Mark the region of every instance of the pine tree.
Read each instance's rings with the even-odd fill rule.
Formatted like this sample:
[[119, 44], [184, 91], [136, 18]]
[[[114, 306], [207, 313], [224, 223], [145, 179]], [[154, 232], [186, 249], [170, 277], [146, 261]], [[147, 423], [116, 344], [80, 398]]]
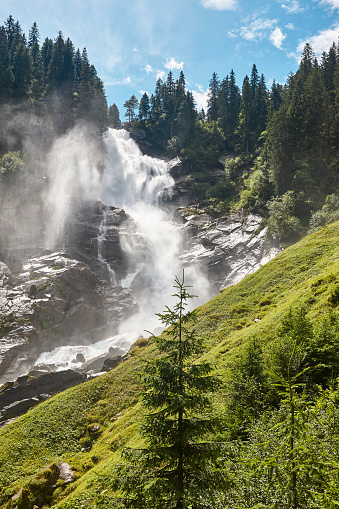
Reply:
[[108, 120], [109, 126], [115, 129], [117, 129], [121, 128], [121, 122], [118, 108], [117, 108], [116, 104], [114, 104], [110, 106], [108, 110]]
[[239, 112], [240, 104], [240, 92], [238, 87], [236, 84], [235, 74], [232, 68], [230, 73], [229, 80], [229, 96], [228, 119], [228, 123], [229, 133], [233, 143], [234, 143], [234, 139], [235, 133], [238, 123]]
[[8, 48], [8, 41], [6, 32], [4, 27], [0, 27], [0, 94], [1, 102], [7, 100], [11, 96], [14, 79], [13, 73], [10, 67]]
[[273, 79], [273, 81], [269, 95], [269, 99], [270, 109], [274, 111], [278, 110], [282, 102], [282, 92], [283, 88], [282, 85], [276, 83], [275, 79]]
[[13, 88], [13, 94], [15, 98], [19, 99], [26, 98], [28, 95], [31, 82], [32, 73], [32, 69], [30, 56], [27, 47], [22, 42], [17, 48], [13, 56], [13, 73], [14, 77]]
[[226, 137], [229, 135], [229, 80], [228, 76], [222, 80], [218, 96], [218, 108], [221, 126]]
[[40, 37], [38, 27], [36, 22], [34, 22], [29, 32], [28, 45], [27, 45], [29, 49], [33, 49], [32, 48], [36, 42], [37, 43], [39, 44]]
[[142, 120], [144, 119], [147, 120], [149, 116], [150, 112], [150, 102], [147, 93], [144, 93], [140, 101], [139, 106], [139, 119]]
[[44, 82], [45, 86], [47, 83], [48, 70], [49, 68], [50, 62], [52, 58], [53, 48], [53, 42], [50, 38], [46, 38], [41, 48], [41, 57], [43, 74]]
[[252, 99], [254, 100], [256, 92], [259, 82], [259, 77], [257, 68], [255, 64], [253, 64], [251, 72], [250, 82], [252, 93]]
[[48, 86], [49, 90], [53, 90], [61, 85], [63, 79], [64, 63], [64, 56], [65, 42], [61, 31], [59, 31], [58, 36], [53, 46], [51, 58], [48, 68], [48, 73], [47, 77], [48, 81]]
[[254, 139], [255, 143], [256, 143], [261, 134], [265, 129], [266, 127], [268, 110], [267, 105], [267, 90], [264, 76], [262, 73], [257, 85], [254, 98], [255, 106], [255, 126]]
[[75, 65], [75, 83], [76, 87], [78, 87], [80, 83], [81, 80], [82, 64], [81, 54], [79, 48], [78, 48], [75, 54], [74, 67]]
[[137, 109], [139, 102], [136, 96], [133, 94], [124, 104], [123, 106], [127, 109], [126, 110], [125, 116], [128, 117], [128, 121], [130, 122], [134, 120], [135, 116], [135, 110]]
[[209, 119], [211, 120], [215, 120], [215, 122], [218, 118], [218, 96], [219, 92], [220, 84], [217, 74], [217, 73], [214, 72], [211, 79], [209, 83], [209, 95], [207, 103], [208, 105], [207, 114]]
[[175, 90], [176, 100], [177, 110], [180, 106], [180, 104], [183, 98], [185, 98], [185, 90], [186, 82], [184, 74], [182, 70], [181, 69], [179, 76], [178, 81], [177, 79]]
[[176, 278], [175, 283], [177, 303], [172, 309], [167, 307], [165, 312], [157, 314], [165, 326], [169, 327], [162, 336], [154, 339], [159, 355], [152, 360], [147, 361], [142, 378], [144, 393], [142, 401], [147, 413], [142, 422], [142, 433], [145, 439], [145, 449], [126, 449], [124, 455], [130, 464], [120, 470], [120, 480], [122, 477], [123, 507], [129, 507], [162, 509], [169, 508], [183, 509], [188, 507], [201, 508], [218, 508], [218, 490], [226, 485], [225, 477], [214, 466], [213, 460], [220, 445], [201, 441], [213, 428], [213, 421], [209, 414], [211, 407], [209, 393], [217, 391], [220, 386], [218, 379], [211, 375], [211, 365], [205, 361], [197, 362], [196, 358], [203, 353], [204, 347], [202, 339], [198, 337], [193, 328], [196, 318], [195, 312], [185, 312], [188, 300], [192, 298], [185, 285]]
[[248, 157], [249, 151], [251, 148], [251, 127], [253, 114], [252, 91], [249, 78], [246, 74], [243, 82], [241, 98], [241, 106], [240, 110], [238, 131], [244, 148], [246, 152], [246, 156]]
[[14, 19], [12, 15], [10, 15], [5, 22], [5, 27], [7, 35], [9, 47], [10, 50], [11, 48], [12, 44], [16, 31], [15, 27], [15, 23]]

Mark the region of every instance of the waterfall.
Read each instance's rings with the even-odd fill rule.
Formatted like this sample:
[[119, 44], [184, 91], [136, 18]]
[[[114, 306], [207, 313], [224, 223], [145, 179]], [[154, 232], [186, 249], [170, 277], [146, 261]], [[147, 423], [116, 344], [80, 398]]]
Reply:
[[[166, 306], [172, 307], [175, 300], [173, 296], [173, 286], [176, 276], [181, 277], [182, 267], [179, 258], [182, 249], [181, 226], [173, 219], [170, 204], [174, 180], [168, 172], [166, 162], [142, 154], [137, 145], [126, 131], [109, 129], [104, 135], [106, 150], [104, 166], [99, 193], [99, 197], [106, 207], [121, 208], [134, 219], [138, 226], [137, 231], [129, 231], [120, 235], [121, 245], [129, 261], [129, 269], [126, 277], [119, 281], [112, 270], [111, 275], [111, 283], [132, 289], [139, 303], [140, 311], [120, 326], [119, 334], [89, 346], [73, 346], [61, 347], [40, 356], [36, 363], [51, 363], [61, 368], [74, 366], [71, 361], [81, 350], [86, 361], [96, 356], [107, 352], [110, 347], [127, 349], [142, 335], [148, 335], [144, 330], [151, 331], [161, 325], [155, 313], [163, 312]], [[208, 282], [201, 273], [197, 273], [194, 267], [186, 267], [185, 272], [185, 281], [194, 286], [193, 293], [197, 292], [200, 298], [193, 301], [192, 308], [210, 298]], [[98, 258], [109, 266], [105, 260], [104, 243], [106, 228], [105, 211], [98, 238]]]
[[99, 230], [99, 235], [97, 239], [98, 245], [98, 259], [106, 265], [110, 283], [112, 285], [117, 284], [118, 281], [116, 275], [114, 271], [106, 260], [104, 254], [104, 241], [106, 234], [106, 223], [107, 217], [106, 212], [103, 208], [103, 219], [100, 225]]
[[[142, 311], [150, 315], [163, 310], [164, 306], [171, 300], [172, 288], [175, 275], [179, 275], [180, 269], [178, 258], [180, 250], [181, 238], [177, 223], [172, 220], [170, 211], [161, 207], [163, 201], [170, 198], [174, 182], [167, 170], [166, 162], [142, 154], [137, 145], [125, 130], [110, 130], [105, 134], [106, 154], [106, 162], [102, 180], [102, 190], [101, 201], [107, 205], [122, 208], [136, 221], [139, 227], [139, 232], [121, 236], [121, 245], [129, 260], [130, 271], [127, 277], [121, 282], [122, 286], [131, 287], [135, 292]], [[147, 249], [147, 256], [141, 247], [140, 242], [146, 243]]]

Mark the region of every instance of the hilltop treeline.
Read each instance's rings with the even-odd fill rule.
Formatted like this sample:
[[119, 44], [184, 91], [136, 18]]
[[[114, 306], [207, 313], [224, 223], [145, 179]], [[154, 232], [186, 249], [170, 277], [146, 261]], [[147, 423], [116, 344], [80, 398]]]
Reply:
[[[336, 218], [338, 182], [339, 56], [338, 47], [334, 43], [327, 53], [323, 54], [319, 62], [310, 45], [306, 43], [297, 73], [289, 75], [287, 83], [283, 86], [274, 81], [270, 89], [254, 63], [250, 76], [245, 76], [241, 89], [237, 85], [233, 70], [221, 81], [214, 72], [210, 81], [207, 112], [197, 111], [192, 94], [186, 89], [185, 76], [181, 70], [178, 80], [174, 81], [171, 71], [165, 81], [157, 80], [155, 91], [151, 96], [144, 94], [139, 103], [134, 95], [125, 104], [129, 126], [137, 138], [143, 130], [148, 140], [168, 151], [172, 155], [179, 155], [182, 162], [182, 173], [187, 176], [187, 184], [199, 204], [211, 213], [218, 214], [226, 212], [235, 207], [259, 213], [267, 217], [272, 232], [278, 235], [282, 242], [288, 243], [296, 241], [309, 230]], [[214, 170], [220, 166], [219, 158], [226, 154], [225, 174], [219, 173], [217, 178]]]
[[[57, 134], [64, 132], [80, 119], [90, 121], [103, 130], [107, 123], [107, 105], [103, 82], [98, 76], [95, 67], [90, 64], [86, 48], [81, 51], [75, 48], [70, 39], [65, 40], [63, 35], [60, 31], [54, 41], [47, 37], [41, 44], [38, 26], [34, 21], [27, 38], [23, 32], [19, 23], [10, 15], [0, 29], [0, 101], [1, 111], [5, 111], [5, 117], [4, 121], [7, 125], [11, 123], [11, 113], [24, 112], [35, 113], [39, 118], [50, 119], [51, 123], [48, 128]], [[5, 136], [2, 136], [0, 149], [2, 154], [9, 148], [20, 148], [20, 146], [9, 147]], [[10, 105], [13, 109], [9, 110]]]

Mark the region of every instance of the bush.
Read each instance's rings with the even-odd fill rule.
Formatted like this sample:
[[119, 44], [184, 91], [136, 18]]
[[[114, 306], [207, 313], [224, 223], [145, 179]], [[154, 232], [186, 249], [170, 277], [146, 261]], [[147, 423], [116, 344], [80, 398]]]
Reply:
[[305, 232], [302, 224], [299, 218], [295, 216], [295, 212], [296, 200], [293, 192], [288, 190], [285, 194], [268, 202], [269, 218], [269, 231], [273, 234], [278, 236], [281, 243], [286, 245], [296, 242], [301, 239]]
[[331, 194], [326, 197], [325, 203], [321, 209], [317, 211], [312, 213], [309, 225], [309, 233], [314, 232], [325, 225], [339, 220], [339, 198], [336, 194]]
[[16, 180], [17, 176], [23, 171], [24, 167], [24, 163], [21, 158], [19, 152], [9, 152], [0, 158], [0, 182], [7, 182], [11, 183]]

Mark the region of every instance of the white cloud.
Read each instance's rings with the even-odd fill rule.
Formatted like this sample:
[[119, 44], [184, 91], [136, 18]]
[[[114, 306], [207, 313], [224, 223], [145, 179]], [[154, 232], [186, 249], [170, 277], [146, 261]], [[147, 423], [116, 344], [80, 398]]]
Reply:
[[164, 79], [166, 75], [165, 71], [160, 71], [159, 69], [156, 73], [156, 80], [160, 79], [163, 80], [164, 80]]
[[295, 30], [295, 27], [293, 23], [287, 23], [289, 24], [285, 25], [285, 28], [289, 30]]
[[230, 38], [234, 38], [238, 37], [238, 34], [237, 34], [235, 29], [231, 30], [230, 29], [227, 33], [228, 37]]
[[289, 13], [296, 14], [304, 11], [304, 10], [303, 6], [302, 8], [298, 0], [286, 0], [283, 2], [280, 1], [282, 8], [284, 8]]
[[169, 70], [182, 70], [184, 65], [184, 62], [177, 62], [173, 57], [169, 60], [168, 58], [164, 66], [165, 68]]
[[200, 86], [202, 85], [195, 85], [198, 87], [198, 91], [194, 90], [191, 91], [193, 95], [193, 97], [196, 103], [198, 111], [202, 109], [206, 112], [207, 108], [207, 102], [209, 93], [209, 89], [208, 88], [205, 92], [204, 89]]
[[148, 64], [147, 64], [144, 70], [145, 70], [147, 74], [150, 74], [154, 72], [152, 66]]
[[237, 0], [201, 0], [201, 3], [204, 8], [209, 9], [222, 11], [223, 10], [236, 10], [238, 4]]
[[321, 4], [328, 5], [332, 10], [337, 9], [339, 9], [339, 0], [323, 0], [319, 3]]
[[104, 85], [107, 86], [112, 86], [129, 84], [133, 81], [131, 79], [129, 76], [126, 78], [118, 80], [120, 79], [118, 79], [108, 80], [110, 79], [104, 80]]
[[334, 27], [322, 31], [306, 40], [302, 41], [298, 46], [297, 51], [300, 56], [306, 43], [309, 42], [311, 45], [316, 55], [320, 56], [324, 51], [328, 52], [333, 43], [333, 42], [337, 42], [339, 35], [339, 21]]
[[268, 36], [269, 33], [277, 23], [277, 20], [273, 19], [266, 19], [268, 18], [263, 19], [259, 18], [252, 21], [251, 25], [241, 27], [240, 35], [247, 40], [251, 41], [260, 40]]
[[286, 39], [286, 35], [284, 35], [279, 27], [276, 27], [270, 35], [270, 40], [275, 47], [279, 49], [282, 49], [282, 44], [285, 39]]

